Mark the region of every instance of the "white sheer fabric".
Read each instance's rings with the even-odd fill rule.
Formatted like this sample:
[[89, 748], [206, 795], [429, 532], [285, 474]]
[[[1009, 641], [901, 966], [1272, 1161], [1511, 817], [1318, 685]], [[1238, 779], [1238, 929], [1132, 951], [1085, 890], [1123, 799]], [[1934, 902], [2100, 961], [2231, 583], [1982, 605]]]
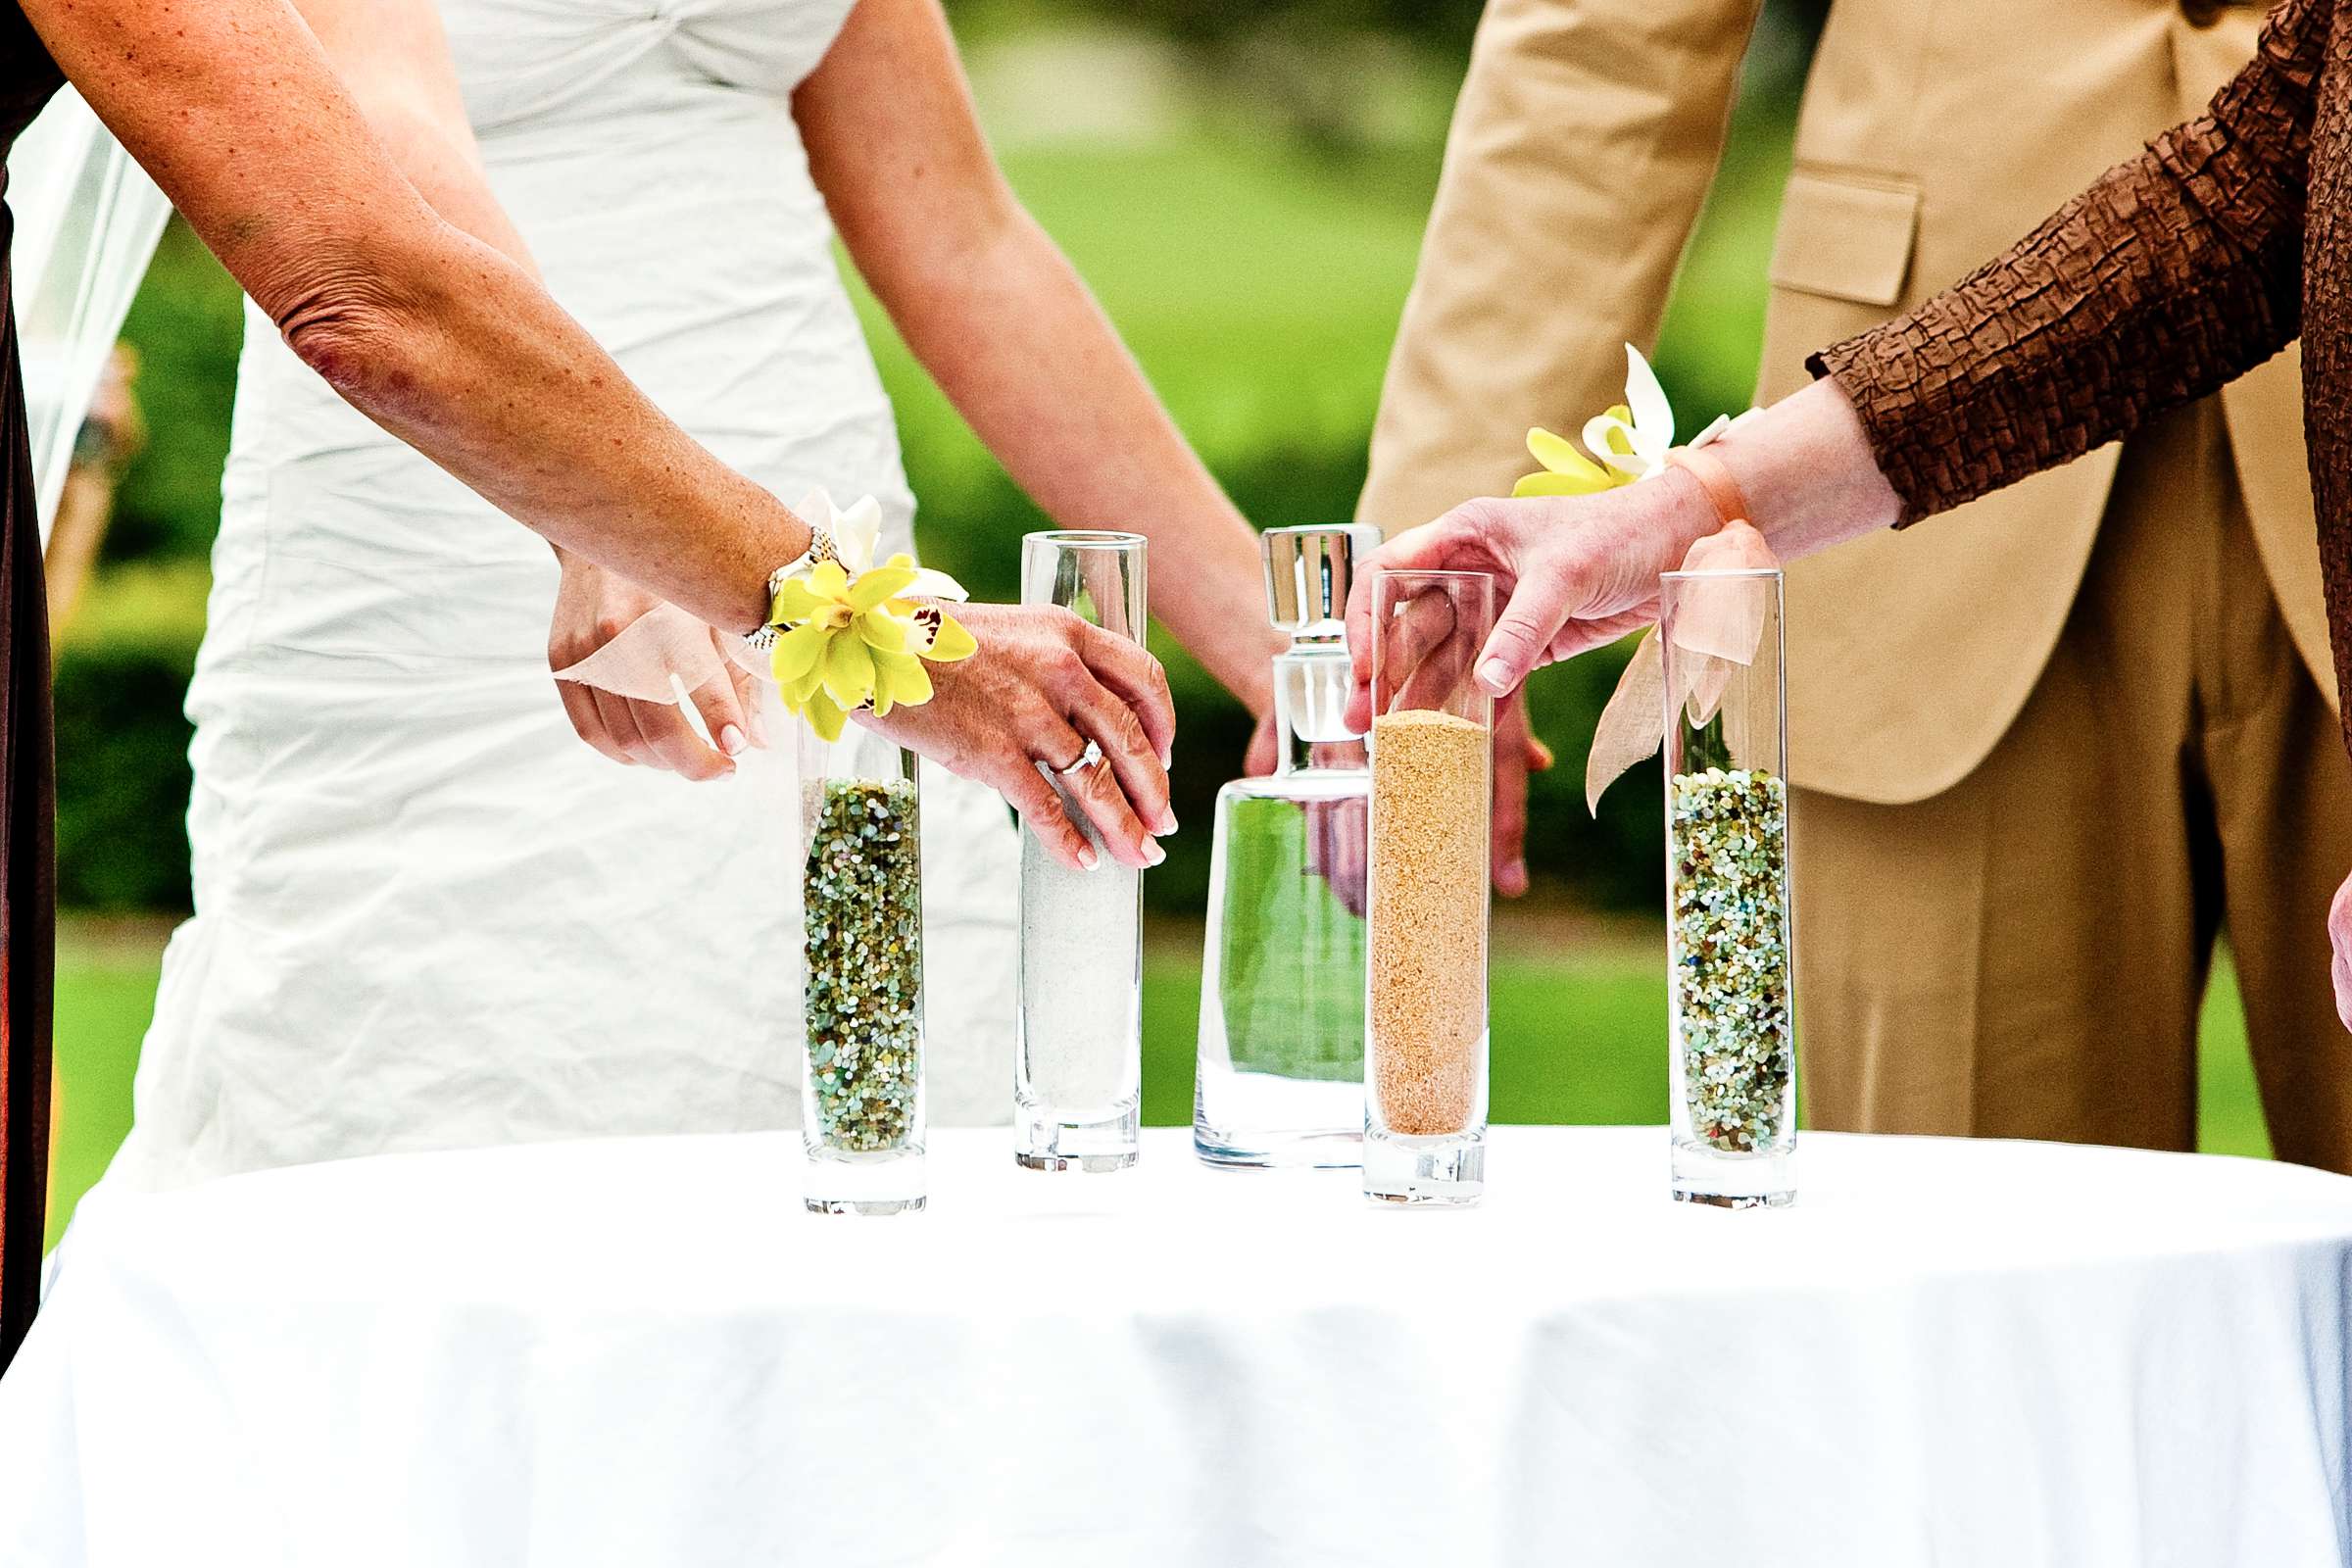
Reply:
[[[699, 785], [602, 760], [571, 734], [544, 658], [556, 571], [548, 547], [339, 402], [257, 314], [249, 318], [206, 642], [192, 689], [196, 917], [174, 936], [137, 1084], [137, 1122], [111, 1179], [163, 1187], [227, 1171], [366, 1153], [604, 1134], [791, 1127], [797, 1120], [798, 796], [786, 716], [768, 701], [773, 751], [751, 754], [730, 782]], [[911, 507], [888, 403], [835, 264], [832, 231], [804, 159], [788, 94], [829, 46], [851, 0], [445, 0], [444, 13], [492, 180], [553, 290], [660, 405], [729, 463], [789, 499], [814, 487], [880, 498], [895, 548], [910, 548]], [[1015, 838], [995, 795], [931, 772], [924, 797], [933, 1113], [936, 1121], [1003, 1120], [1009, 1106]]]
[[169, 202], [71, 87], [62, 90], [10, 153], [8, 194], [18, 223], [11, 251], [40, 527], [46, 543], [75, 442], [133, 297], [149, 266], [170, 210]]

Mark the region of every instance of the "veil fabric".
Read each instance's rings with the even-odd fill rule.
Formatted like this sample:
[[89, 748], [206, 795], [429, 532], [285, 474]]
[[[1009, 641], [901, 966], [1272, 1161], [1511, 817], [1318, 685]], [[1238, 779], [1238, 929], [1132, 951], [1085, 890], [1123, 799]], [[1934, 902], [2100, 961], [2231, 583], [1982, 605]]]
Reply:
[[130, 304], [151, 261], [170, 211], [170, 203], [71, 87], [62, 91], [18, 141], [8, 160], [8, 200], [16, 219], [12, 265], [41, 540], [47, 543], [74, 445]]

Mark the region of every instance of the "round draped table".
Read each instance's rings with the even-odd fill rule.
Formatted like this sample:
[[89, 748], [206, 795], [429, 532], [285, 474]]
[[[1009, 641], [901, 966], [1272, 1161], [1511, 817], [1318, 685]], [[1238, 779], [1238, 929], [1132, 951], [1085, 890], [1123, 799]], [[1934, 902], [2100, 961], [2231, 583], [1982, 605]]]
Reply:
[[2316, 1568], [2352, 1558], [2346, 1355], [2352, 1180], [2252, 1162], [2034, 1145], [1807, 1136], [1793, 1209], [1732, 1213], [1671, 1204], [1658, 1130], [1498, 1129], [1485, 1206], [1451, 1213], [1367, 1208], [1349, 1173], [1218, 1173], [1197, 1165], [1180, 1132], [1152, 1133], [1134, 1173], [1054, 1177], [1015, 1171], [1004, 1132], [936, 1135], [929, 1213], [875, 1221], [804, 1214], [790, 1137], [650, 1140], [376, 1159], [244, 1177], [171, 1196], [103, 1195], [84, 1207], [36, 1335], [0, 1388], [0, 1562], [51, 1565], [947, 1565], [1918, 1564]]

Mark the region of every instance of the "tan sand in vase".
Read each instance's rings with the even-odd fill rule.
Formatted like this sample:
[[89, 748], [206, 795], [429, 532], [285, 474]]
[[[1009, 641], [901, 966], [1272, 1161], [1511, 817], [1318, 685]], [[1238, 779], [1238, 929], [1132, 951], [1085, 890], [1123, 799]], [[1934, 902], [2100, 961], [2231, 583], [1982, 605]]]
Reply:
[[1487, 1028], [1486, 962], [1491, 730], [1457, 716], [1435, 710], [1409, 710], [1380, 716], [1374, 722], [1371, 822], [1368, 1023], [1371, 1066], [1381, 1120], [1390, 1132], [1407, 1136], [1444, 1136], [1467, 1131], [1476, 1115], [1482, 1039]]

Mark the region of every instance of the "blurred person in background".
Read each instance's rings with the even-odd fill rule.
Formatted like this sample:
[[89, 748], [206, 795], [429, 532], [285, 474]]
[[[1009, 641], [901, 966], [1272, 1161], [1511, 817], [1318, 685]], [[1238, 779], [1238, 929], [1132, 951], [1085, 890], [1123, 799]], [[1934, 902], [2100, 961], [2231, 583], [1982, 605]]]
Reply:
[[[2352, 852], [2352, 774], [2338, 733], [2301, 430], [2297, 352], [2281, 359], [2078, 462], [1968, 505], [1965, 517], [1900, 538], [1886, 531], [1789, 565], [1787, 612], [1804, 1085], [1811, 1124], [1832, 1129], [2054, 1138], [2184, 1150], [2195, 1146], [2197, 1018], [2219, 933], [2230, 934], [2264, 1108], [2278, 1156], [2352, 1169], [2352, 1074], [2326, 969], [2325, 914]], [[1571, 430], [1620, 398], [1624, 342], [1649, 343], [1719, 158], [1758, 0], [1490, 0], [1456, 114], [1422, 261], [1389, 373], [1360, 514], [1391, 530], [1422, 523], [1471, 496], [1502, 496], [1531, 466], [1520, 440], [1530, 425]], [[1804, 99], [1775, 254], [1759, 401], [1771, 403], [1807, 383], [1804, 354], [1908, 311], [1994, 255], [2082, 187], [2206, 102], [2253, 54], [2262, 8], [2195, 0], [1985, 0], [1964, 7], [1833, 0]]]
[[147, 429], [134, 390], [138, 368], [136, 351], [126, 344], [118, 344], [111, 354], [87, 417], [80, 425], [58, 509], [42, 558], [53, 638], [62, 633], [88, 582], [104, 539], [124, 471], [146, 444]]

